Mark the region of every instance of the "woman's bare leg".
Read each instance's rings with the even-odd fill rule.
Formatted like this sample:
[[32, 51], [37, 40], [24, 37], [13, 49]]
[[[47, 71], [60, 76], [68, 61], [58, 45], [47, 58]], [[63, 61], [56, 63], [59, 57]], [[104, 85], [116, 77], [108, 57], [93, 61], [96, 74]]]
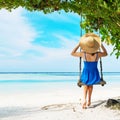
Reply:
[[88, 89], [88, 101], [87, 106], [90, 106], [91, 104], [91, 97], [93, 89], [93, 86], [89, 86]]
[[84, 94], [83, 99], [83, 103], [82, 108], [85, 109], [86, 107], [86, 101], [88, 90], [88, 86], [84, 85], [83, 88], [84, 86], [83, 91], [83, 96]]

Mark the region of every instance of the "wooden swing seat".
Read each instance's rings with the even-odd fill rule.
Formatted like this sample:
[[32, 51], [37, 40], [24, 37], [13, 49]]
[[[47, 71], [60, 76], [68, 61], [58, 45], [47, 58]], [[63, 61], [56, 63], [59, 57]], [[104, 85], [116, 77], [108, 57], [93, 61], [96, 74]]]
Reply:
[[[101, 81], [99, 83], [93, 84], [95, 85], [99, 85], [104, 86], [106, 84], [106, 80], [105, 82], [102, 78]], [[80, 88], [81, 87], [86, 84], [82, 83], [81, 79], [80, 81], [79, 79], [77, 84]]]

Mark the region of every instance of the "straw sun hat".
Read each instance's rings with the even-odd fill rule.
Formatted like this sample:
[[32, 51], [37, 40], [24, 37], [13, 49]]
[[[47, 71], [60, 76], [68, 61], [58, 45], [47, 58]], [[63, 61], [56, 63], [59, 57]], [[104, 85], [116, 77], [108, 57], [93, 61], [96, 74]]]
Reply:
[[94, 53], [98, 51], [101, 45], [101, 40], [99, 36], [93, 33], [87, 33], [81, 37], [80, 42], [80, 46], [82, 50], [88, 53]]

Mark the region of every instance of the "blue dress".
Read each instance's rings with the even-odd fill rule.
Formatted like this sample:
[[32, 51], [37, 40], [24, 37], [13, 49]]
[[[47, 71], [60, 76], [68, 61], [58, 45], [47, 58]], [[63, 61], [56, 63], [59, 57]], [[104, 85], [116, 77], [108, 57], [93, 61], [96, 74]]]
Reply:
[[81, 79], [82, 83], [89, 86], [89, 85], [93, 85], [99, 83], [100, 81], [100, 77], [99, 72], [97, 67], [98, 61], [96, 61], [98, 56], [97, 54], [96, 57], [95, 61], [89, 62], [91, 61], [87, 61], [86, 57], [86, 53], [85, 52], [85, 57], [86, 61], [84, 61], [84, 67], [81, 75]]

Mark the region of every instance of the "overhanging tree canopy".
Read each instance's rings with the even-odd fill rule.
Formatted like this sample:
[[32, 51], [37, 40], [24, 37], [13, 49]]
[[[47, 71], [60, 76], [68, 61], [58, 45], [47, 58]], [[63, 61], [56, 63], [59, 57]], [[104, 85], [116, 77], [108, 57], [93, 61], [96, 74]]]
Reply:
[[113, 51], [116, 55], [117, 59], [120, 55], [120, 0], [0, 0], [0, 9], [4, 8], [11, 11], [13, 9], [15, 9], [21, 6], [22, 7], [30, 11], [43, 11], [45, 14], [50, 13], [56, 11], [64, 10], [66, 12], [73, 12], [83, 16], [84, 20], [81, 24], [81, 27], [87, 31], [85, 32], [92, 31], [97, 31], [99, 28], [100, 33], [102, 36], [102, 40], [106, 42], [107, 44], [111, 44], [114, 46]]

